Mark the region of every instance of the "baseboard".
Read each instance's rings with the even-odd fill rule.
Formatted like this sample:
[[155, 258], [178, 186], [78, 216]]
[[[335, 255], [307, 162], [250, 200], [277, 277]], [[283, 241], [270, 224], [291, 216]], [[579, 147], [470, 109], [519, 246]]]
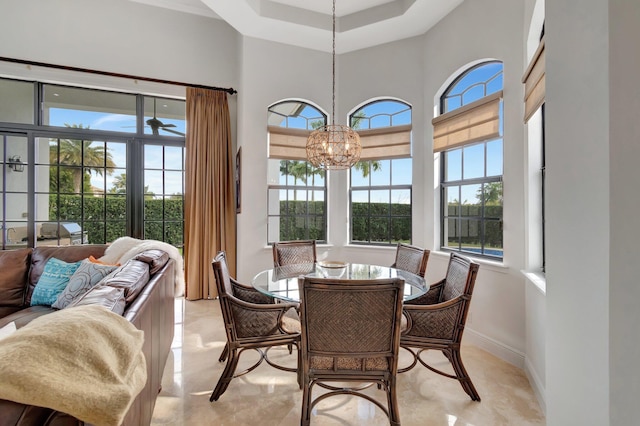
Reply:
[[546, 407], [545, 388], [537, 373], [534, 368], [529, 359], [525, 357], [525, 366], [524, 370], [526, 375], [535, 394], [539, 404], [542, 411], [546, 415]]
[[525, 362], [525, 355], [521, 352], [478, 332], [466, 327], [463, 342], [468, 344], [472, 344], [517, 367], [524, 370]]
[[545, 388], [533, 366], [527, 357], [521, 352], [467, 327], [465, 333], [463, 340], [464, 344], [472, 344], [513, 365], [523, 370], [529, 381], [531, 387], [534, 393], [542, 411], [546, 415], [546, 409]]

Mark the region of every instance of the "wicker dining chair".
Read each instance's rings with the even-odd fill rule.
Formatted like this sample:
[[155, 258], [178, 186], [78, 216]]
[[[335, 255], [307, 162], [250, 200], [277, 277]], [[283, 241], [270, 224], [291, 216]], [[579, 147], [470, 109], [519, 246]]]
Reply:
[[[411, 365], [398, 371], [403, 372], [410, 370], [419, 362], [428, 369], [449, 378], [457, 379], [466, 393], [475, 401], [481, 400], [463, 364], [460, 352], [460, 346], [479, 265], [467, 258], [455, 253], [451, 253], [445, 278], [431, 286], [429, 291], [424, 295], [405, 303], [403, 310], [408, 321], [407, 328], [402, 333], [400, 345], [413, 354], [413, 361]], [[430, 349], [441, 350], [451, 364], [455, 374], [450, 374], [427, 364], [421, 356], [423, 352]]]
[[[302, 385], [303, 391], [301, 425], [309, 425], [311, 411], [318, 402], [335, 395], [354, 395], [368, 400], [384, 411], [392, 425], [399, 425], [400, 421], [396, 391], [396, 382], [404, 282], [403, 278], [395, 278], [371, 280], [343, 280], [327, 278], [303, 277], [301, 284], [301, 305], [300, 312], [302, 323]], [[374, 383], [386, 392], [386, 405], [362, 391]], [[312, 399], [313, 389], [316, 385], [329, 390]], [[343, 387], [344, 382], [360, 386], [354, 387]]]
[[[292, 368], [281, 366], [269, 360], [266, 353], [272, 346], [293, 345], [299, 348], [300, 338], [300, 323], [285, 316], [286, 312], [297, 307], [296, 303], [273, 303], [273, 299], [258, 293], [248, 292], [249, 287], [239, 283], [230, 277], [224, 252], [218, 252], [212, 263], [227, 340], [225, 348], [220, 359], [221, 363], [226, 359], [226, 365], [210, 397], [210, 401], [218, 400], [221, 395], [225, 392], [232, 379], [248, 373], [253, 370], [264, 361], [275, 368], [298, 373], [298, 383], [301, 383], [300, 366], [301, 352], [297, 350], [297, 368]], [[257, 362], [240, 373], [236, 373], [239, 358], [243, 351], [249, 349], [258, 350], [260, 356]], [[239, 297], [255, 297], [254, 301], [246, 301]]]
[[274, 267], [277, 267], [291, 264], [314, 263], [316, 262], [316, 240], [295, 240], [293, 241], [282, 241], [273, 243], [272, 247]]
[[403, 243], [399, 243], [397, 246], [395, 262], [390, 266], [402, 270], [424, 277], [430, 252], [429, 250]]

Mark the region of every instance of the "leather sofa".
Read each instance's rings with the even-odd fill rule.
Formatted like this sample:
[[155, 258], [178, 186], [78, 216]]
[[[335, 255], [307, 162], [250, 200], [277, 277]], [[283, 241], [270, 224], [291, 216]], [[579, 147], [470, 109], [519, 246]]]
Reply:
[[[135, 288], [125, 302], [123, 316], [145, 333], [143, 348], [147, 369], [147, 383], [133, 402], [121, 425], [128, 426], [149, 425], [157, 396], [161, 387], [161, 380], [174, 335], [174, 307], [175, 263], [165, 252], [158, 250], [147, 250], [125, 263], [117, 271], [117, 276], [104, 284]], [[44, 246], [13, 250], [0, 250], [0, 328], [12, 322], [19, 328], [36, 318], [56, 310], [47, 306], [30, 306], [31, 296], [49, 258], [53, 257], [68, 262], [75, 262], [92, 256], [99, 259], [104, 253], [107, 245], [80, 245], [76, 246]], [[50, 426], [85, 425], [85, 423], [67, 414], [55, 411], [48, 408], [27, 405], [0, 399], [0, 426]], [[103, 304], [103, 300], [95, 297], [87, 302]]]

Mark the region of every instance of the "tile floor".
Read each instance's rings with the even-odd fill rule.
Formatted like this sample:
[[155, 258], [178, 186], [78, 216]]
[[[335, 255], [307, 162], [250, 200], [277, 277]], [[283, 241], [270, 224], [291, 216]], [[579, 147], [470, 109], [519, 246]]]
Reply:
[[[225, 365], [217, 361], [226, 340], [218, 300], [187, 301], [176, 299], [176, 326], [174, 344], [165, 369], [162, 391], [157, 399], [152, 425], [198, 426], [203, 425], [261, 425], [299, 425], [302, 393], [298, 388], [295, 375], [275, 369], [264, 363], [247, 375], [234, 379], [218, 401], [210, 403], [208, 399]], [[397, 387], [402, 426], [490, 426], [513, 425], [522, 426], [545, 425], [545, 419], [523, 371], [473, 346], [463, 346], [463, 360], [482, 399], [480, 403], [471, 401], [457, 381], [445, 378], [418, 366], [406, 373], [399, 375]], [[381, 410], [363, 399], [350, 396], [341, 396], [328, 399], [317, 405], [312, 416], [311, 424], [319, 426], [340, 425], [389, 425], [388, 420]], [[278, 359], [280, 363], [295, 365], [295, 350], [292, 356], [285, 350], [270, 351], [270, 356]], [[446, 368], [449, 362], [439, 353], [428, 354], [434, 365]], [[240, 358], [239, 369], [256, 359], [254, 352], [246, 351]], [[369, 391], [381, 397], [384, 404], [384, 393], [373, 388]], [[400, 366], [410, 358], [405, 353], [401, 358]]]

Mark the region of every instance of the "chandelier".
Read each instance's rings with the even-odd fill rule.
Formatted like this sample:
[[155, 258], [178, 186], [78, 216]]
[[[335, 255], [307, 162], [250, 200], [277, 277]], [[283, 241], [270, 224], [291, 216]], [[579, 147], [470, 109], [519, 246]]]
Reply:
[[333, 30], [332, 65], [332, 124], [323, 126], [313, 131], [308, 137], [306, 147], [307, 160], [315, 167], [327, 170], [331, 170], [348, 169], [359, 161], [362, 148], [360, 138], [357, 132], [346, 125], [335, 125], [335, 47], [336, 17], [335, 6], [336, 0], [333, 0]]

